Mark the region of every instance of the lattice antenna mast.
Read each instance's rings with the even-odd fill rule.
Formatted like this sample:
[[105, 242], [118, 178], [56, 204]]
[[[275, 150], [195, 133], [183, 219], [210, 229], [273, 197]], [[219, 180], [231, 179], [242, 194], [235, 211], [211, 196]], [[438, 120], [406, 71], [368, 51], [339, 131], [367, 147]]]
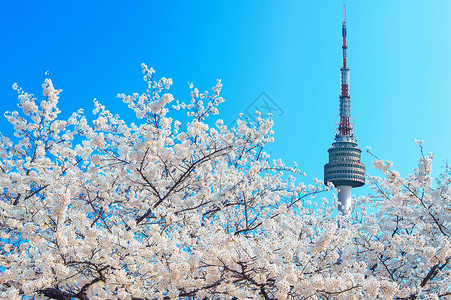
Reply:
[[337, 138], [341, 140], [346, 139], [353, 139], [353, 130], [352, 125], [350, 121], [350, 105], [349, 82], [349, 69], [347, 66], [346, 55], [347, 57], [347, 49], [346, 38], [347, 34], [346, 21], [346, 8], [344, 4], [343, 9], [342, 36], [343, 42], [342, 46], [343, 58], [343, 65], [340, 69], [341, 73], [341, 91], [339, 99], [339, 116], [340, 120], [338, 126], [338, 134]]

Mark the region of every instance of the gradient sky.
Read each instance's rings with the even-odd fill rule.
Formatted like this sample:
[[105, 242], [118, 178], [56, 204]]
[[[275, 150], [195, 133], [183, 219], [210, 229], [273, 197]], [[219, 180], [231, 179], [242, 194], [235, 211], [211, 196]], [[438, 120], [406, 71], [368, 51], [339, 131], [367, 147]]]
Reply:
[[[144, 62], [155, 69], [157, 77], [171, 77], [174, 82], [172, 91], [176, 99], [188, 101], [189, 95], [188, 81], [192, 81], [201, 90], [210, 90], [218, 78], [222, 79], [225, 102], [220, 108], [222, 118], [231, 124], [239, 113], [262, 105], [262, 101], [252, 102], [264, 91], [283, 112], [275, 115], [275, 143], [268, 148], [274, 158], [281, 158], [288, 163], [296, 161], [307, 174], [306, 183], [314, 177], [323, 178], [323, 166], [327, 161], [327, 150], [334, 138], [334, 117], [338, 115], [339, 71], [341, 64], [341, 26], [343, 1], [130, 1], [5, 1], [0, 12], [0, 97], [3, 111], [17, 109], [17, 93], [10, 88], [15, 81], [26, 91], [42, 96], [41, 85], [48, 70], [56, 88], [61, 88], [60, 108], [64, 117], [81, 107], [88, 113], [93, 109], [92, 99], [97, 98], [113, 112], [132, 120], [131, 113], [116, 97], [117, 93], [144, 92], [146, 87], [142, 79], [140, 63]], [[444, 0], [428, 1], [404, 0], [358, 1], [347, 1], [348, 59], [351, 75], [350, 95], [357, 139], [362, 150], [368, 145], [381, 159], [394, 161], [394, 167], [406, 176], [415, 166], [420, 152], [413, 139], [423, 139], [425, 151], [436, 153], [434, 175], [440, 174], [445, 161], [451, 158], [451, 1]], [[378, 174], [370, 165], [373, 160], [367, 153], [361, 157], [370, 174]], [[0, 132], [11, 132], [8, 124], [3, 117], [0, 121]]]

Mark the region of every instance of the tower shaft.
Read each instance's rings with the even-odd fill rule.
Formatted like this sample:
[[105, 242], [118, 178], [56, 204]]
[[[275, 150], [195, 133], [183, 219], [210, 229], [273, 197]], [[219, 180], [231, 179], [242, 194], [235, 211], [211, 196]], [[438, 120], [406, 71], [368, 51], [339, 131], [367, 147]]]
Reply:
[[352, 187], [350, 186], [339, 186], [337, 187], [338, 191], [338, 198], [339, 206], [338, 208], [341, 214], [348, 216], [351, 212], [352, 202]]

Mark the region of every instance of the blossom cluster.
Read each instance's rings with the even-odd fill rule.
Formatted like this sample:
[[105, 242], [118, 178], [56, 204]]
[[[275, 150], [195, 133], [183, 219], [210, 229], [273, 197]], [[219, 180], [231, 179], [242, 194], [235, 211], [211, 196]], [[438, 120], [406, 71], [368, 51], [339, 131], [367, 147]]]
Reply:
[[[211, 91], [200, 92], [192, 83], [189, 102], [177, 101], [169, 91], [173, 81], [167, 78], [154, 79], [155, 71], [143, 64], [144, 79], [147, 85], [146, 92], [117, 96], [136, 114], [137, 122], [128, 124], [95, 99], [92, 121], [80, 109], [67, 119], [59, 119], [58, 99], [61, 91], [55, 89], [50, 78], [43, 85], [43, 101], [16, 86], [21, 112], [6, 112], [6, 117], [14, 127], [15, 137], [0, 136], [0, 266], [0, 298], [19, 299], [23, 297], [66, 299], [314, 299], [326, 298], [341, 299], [405, 298], [413, 296], [441, 296], [449, 294], [450, 226], [450, 179], [445, 174], [435, 186], [430, 176], [432, 156], [422, 156], [414, 173], [403, 179], [392, 167], [392, 163], [376, 160], [375, 166], [383, 171], [385, 179], [371, 177], [377, 197], [361, 197], [350, 218], [336, 215], [337, 201], [316, 197], [332, 188], [316, 178], [309, 184], [295, 182], [301, 171], [269, 156], [264, 147], [273, 141], [273, 119], [258, 117], [255, 124], [239, 118], [235, 127], [230, 128], [221, 120], [210, 118], [219, 113], [218, 107], [224, 100], [220, 95], [222, 85], [219, 79]], [[175, 118], [177, 111], [186, 111], [184, 122]]]

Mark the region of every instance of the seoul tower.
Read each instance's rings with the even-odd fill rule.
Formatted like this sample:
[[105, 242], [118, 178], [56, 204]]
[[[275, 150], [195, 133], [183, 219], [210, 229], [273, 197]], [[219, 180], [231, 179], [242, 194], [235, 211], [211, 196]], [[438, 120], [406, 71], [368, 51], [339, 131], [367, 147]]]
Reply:
[[324, 181], [327, 185], [331, 181], [338, 190], [339, 211], [344, 215], [349, 215], [351, 212], [351, 206], [352, 188], [364, 186], [365, 182], [365, 167], [361, 162], [361, 151], [354, 136], [353, 124], [350, 121], [350, 113], [351, 109], [350, 105], [349, 82], [349, 68], [347, 67], [346, 54], [347, 49], [346, 40], [347, 31], [346, 24], [346, 9], [344, 5], [343, 10], [342, 35], [343, 41], [342, 49], [343, 53], [343, 65], [340, 69], [341, 73], [341, 92], [339, 98], [339, 121], [336, 125], [336, 129], [335, 140], [332, 145], [328, 150], [329, 156], [329, 161], [324, 167]]

